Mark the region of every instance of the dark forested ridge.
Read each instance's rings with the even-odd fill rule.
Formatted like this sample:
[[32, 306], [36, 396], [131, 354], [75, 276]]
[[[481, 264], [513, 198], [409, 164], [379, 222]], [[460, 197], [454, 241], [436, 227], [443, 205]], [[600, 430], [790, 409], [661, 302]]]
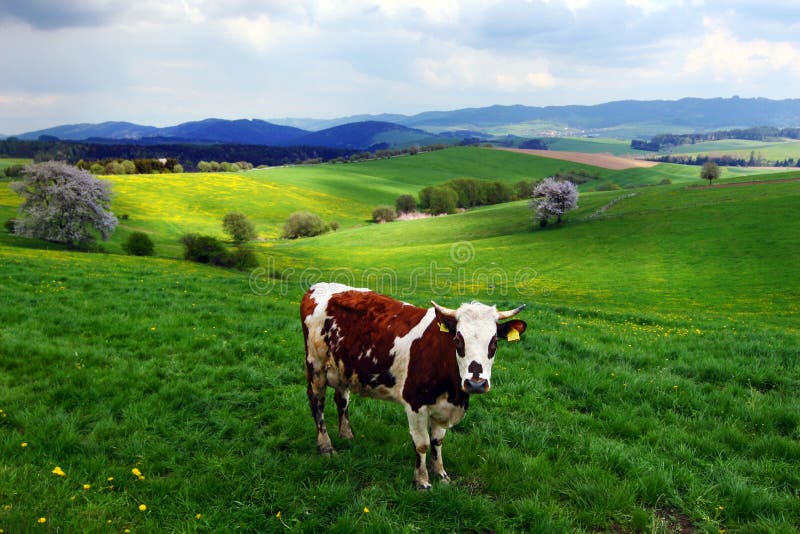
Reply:
[[298, 163], [311, 160], [325, 161], [347, 157], [358, 152], [357, 150], [306, 146], [277, 147], [256, 145], [234, 144], [214, 144], [210, 145], [190, 144], [161, 144], [157, 145], [93, 143], [48, 140], [44, 141], [21, 140], [14, 138], [0, 140], [0, 157], [30, 158], [36, 161], [55, 160], [67, 161], [74, 164], [81, 160], [94, 161], [109, 159], [125, 159], [129, 160], [163, 158], [177, 159], [187, 170], [194, 170], [200, 160], [231, 161], [246, 161], [256, 165], [267, 165], [271, 166]]

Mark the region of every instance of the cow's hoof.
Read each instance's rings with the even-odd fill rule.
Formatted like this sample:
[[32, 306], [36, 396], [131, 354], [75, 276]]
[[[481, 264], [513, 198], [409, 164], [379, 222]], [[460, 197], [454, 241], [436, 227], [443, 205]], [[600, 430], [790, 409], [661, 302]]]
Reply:
[[421, 490], [422, 491], [431, 489], [431, 484], [428, 482], [421, 482], [415, 481], [415, 486], [417, 490]]
[[354, 437], [352, 430], [348, 428], [349, 429], [346, 429], [340, 430], [339, 434], [340, 438], [345, 439], [353, 439]]
[[323, 456], [331, 456], [336, 454], [335, 448], [331, 447], [327, 447], [325, 448], [320, 448], [320, 454]]
[[442, 472], [442, 473], [436, 475], [441, 483], [448, 484], [452, 481], [451, 480], [449, 476], [446, 472]]

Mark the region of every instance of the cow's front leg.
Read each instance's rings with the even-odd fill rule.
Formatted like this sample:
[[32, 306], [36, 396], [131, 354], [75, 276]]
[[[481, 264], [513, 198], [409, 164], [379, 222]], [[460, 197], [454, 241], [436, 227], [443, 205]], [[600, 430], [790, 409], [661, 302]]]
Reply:
[[339, 420], [339, 437], [346, 439], [352, 439], [353, 435], [349, 419], [349, 413], [348, 409], [349, 403], [349, 390], [346, 389], [336, 388], [334, 397], [338, 412]]
[[431, 485], [429, 481], [428, 473], [426, 465], [426, 456], [430, 446], [430, 440], [428, 431], [429, 419], [428, 411], [426, 407], [422, 407], [418, 413], [414, 411], [408, 406], [407, 412], [410, 434], [415, 450], [416, 456], [416, 460], [414, 472], [414, 480], [415, 486], [419, 489], [430, 489]]
[[444, 469], [441, 449], [447, 429], [444, 427], [431, 420], [431, 459], [432, 463], [431, 467], [435, 476], [439, 478], [442, 482], [446, 483], [450, 482], [450, 478]]

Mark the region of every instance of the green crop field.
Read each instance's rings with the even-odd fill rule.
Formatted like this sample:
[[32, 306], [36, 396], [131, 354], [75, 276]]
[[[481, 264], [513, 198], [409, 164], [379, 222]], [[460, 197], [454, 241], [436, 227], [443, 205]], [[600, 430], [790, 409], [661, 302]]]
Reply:
[[[270, 169], [240, 174], [114, 176], [114, 213], [128, 215], [102, 253], [70, 252], [59, 246], [0, 233], [0, 528], [5, 532], [288, 532], [796, 532], [800, 519], [800, 180], [800, 172], [728, 178], [724, 181], [766, 180], [754, 185], [701, 188], [696, 168], [666, 166], [617, 172], [600, 170], [605, 181], [642, 185], [670, 177], [673, 185], [581, 194], [580, 205], [561, 226], [536, 229], [524, 201], [486, 207], [451, 216], [378, 225], [366, 223], [373, 206], [460, 175], [513, 182], [581, 166], [517, 154], [465, 148], [370, 163]], [[491, 394], [473, 398], [465, 420], [448, 433], [442, 455], [453, 482], [422, 493], [412, 488], [413, 452], [403, 409], [390, 403], [353, 397], [351, 411], [355, 440], [332, 439], [340, 454], [326, 459], [317, 455], [314, 424], [307, 405], [298, 304], [306, 286], [321, 279], [366, 285], [423, 307], [432, 299], [450, 307], [475, 298], [505, 308], [527, 303], [521, 316], [530, 326], [519, 343], [503, 343], [498, 350]], [[266, 239], [253, 244], [262, 268], [243, 274], [181, 261], [178, 238], [189, 230], [221, 235], [220, 220], [227, 211], [245, 211]], [[338, 232], [294, 242], [275, 239], [286, 214], [305, 206], [343, 224]], [[119, 254], [123, 237], [140, 228], [153, 236], [159, 258], [136, 258]], [[18, 199], [0, 181], [0, 220], [13, 217]], [[328, 426], [335, 429], [335, 405], [329, 397]]]
[[636, 150], [630, 149], [630, 141], [607, 138], [588, 138], [566, 137], [557, 137], [547, 140], [549, 150], [564, 151], [571, 151], [589, 153], [609, 153], [621, 156], [632, 154], [641, 155], [647, 154], [646, 151]]

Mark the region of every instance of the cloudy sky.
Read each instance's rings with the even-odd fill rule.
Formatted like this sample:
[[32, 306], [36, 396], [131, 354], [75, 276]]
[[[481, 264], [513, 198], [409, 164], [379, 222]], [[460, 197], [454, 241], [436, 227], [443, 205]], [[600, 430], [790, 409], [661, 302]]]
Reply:
[[548, 105], [601, 103], [614, 100], [728, 96], [782, 98], [800, 97], [800, 2], [794, 0], [125, 0], [0, 0], [0, 133], [13, 134], [60, 124], [120, 120], [159, 126], [211, 117], [229, 118], [334, 117], [364, 113], [413, 113], [502, 104]]

